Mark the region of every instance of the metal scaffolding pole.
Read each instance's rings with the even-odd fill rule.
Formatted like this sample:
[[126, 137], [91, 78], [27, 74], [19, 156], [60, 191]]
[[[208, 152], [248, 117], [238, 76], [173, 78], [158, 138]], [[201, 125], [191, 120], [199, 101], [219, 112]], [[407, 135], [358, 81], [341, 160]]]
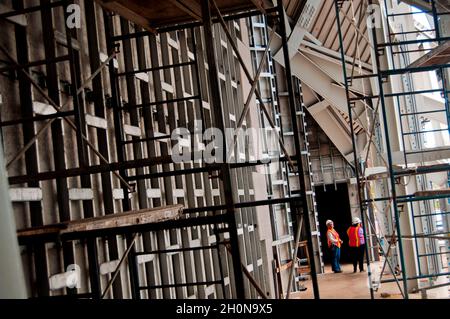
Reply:
[[[225, 125], [223, 115], [222, 104], [217, 66], [214, 50], [214, 42], [212, 26], [213, 25], [209, 0], [202, 0], [202, 11], [204, 34], [206, 45], [205, 49], [207, 58], [210, 84], [211, 102], [211, 107], [214, 111], [214, 121], [216, 128], [225, 133]], [[234, 202], [234, 197], [229, 164], [225, 162], [221, 164], [221, 177], [225, 195], [226, 211], [228, 218], [230, 237], [230, 244], [232, 252], [233, 268], [236, 293], [236, 297], [240, 299], [245, 299], [245, 291], [243, 274], [241, 270], [241, 254], [239, 248]], [[225, 135], [224, 133], [224, 140], [222, 145], [226, 148], [223, 152], [223, 161], [227, 160], [226, 155], [227, 153]]]
[[[26, 184], [31, 188], [41, 188], [44, 199], [25, 200], [30, 208], [31, 225], [48, 229], [49, 213], [43, 213], [42, 205], [48, 205], [49, 185], [58, 182], [58, 211], [61, 222], [69, 221], [80, 207], [80, 218], [96, 217], [163, 205], [172, 202], [188, 204], [180, 219], [158, 225], [133, 227], [121, 233], [118, 229], [48, 237], [19, 238], [19, 242], [34, 249], [35, 277], [38, 296], [70, 294], [74, 297], [104, 298], [114, 290], [112, 297], [124, 297], [131, 287], [132, 298], [182, 297], [253, 297], [265, 298], [268, 292], [261, 246], [257, 238], [256, 207], [290, 203], [295, 210], [308, 216], [308, 209], [304, 194], [255, 200], [251, 167], [268, 164], [262, 160], [239, 163], [200, 163], [193, 160], [182, 163], [172, 162], [170, 150], [170, 136], [165, 130], [189, 125], [200, 117], [205, 126], [215, 126], [223, 131], [233, 125], [227, 113], [237, 116], [250, 101], [251, 94], [242, 102], [239, 65], [233, 57], [232, 45], [238, 59], [242, 61], [234, 28], [223, 22], [260, 14], [257, 10], [212, 17], [211, 11], [212, 1], [202, 0], [203, 21], [158, 29], [159, 35], [142, 32], [138, 26], [131, 34], [130, 22], [122, 18], [116, 36], [114, 30], [119, 17], [101, 10], [94, 2], [89, 1], [84, 8], [87, 27], [79, 32], [55, 23], [51, 8], [61, 5], [63, 10], [73, 1], [41, 0], [42, 6], [26, 8], [14, 1], [13, 6], [17, 11], [0, 14], [0, 18], [14, 15], [41, 11], [44, 41], [39, 46], [25, 36], [31, 31], [20, 25], [16, 25], [17, 58], [0, 71], [16, 71], [19, 83], [22, 118], [1, 122], [0, 126], [22, 125], [24, 147], [12, 158], [10, 171], [15, 175], [8, 176], [10, 184]], [[74, 256], [87, 259], [86, 272], [91, 292], [77, 294], [73, 291], [50, 291], [48, 284], [49, 271], [60, 270], [45, 243], [56, 243], [57, 247], [73, 247]], [[187, 249], [193, 240], [221, 242], [229, 233], [230, 255], [223, 246], [210, 252], [195, 250], [192, 256], [186, 251], [170, 260], [143, 264], [136, 259], [136, 249], [153, 250], [156, 245], [159, 251], [169, 250], [173, 242]], [[51, 126], [53, 142], [55, 169], [39, 171], [39, 161], [45, 159], [47, 148], [39, 138]], [[121, 274], [118, 266], [112, 274], [113, 279], [106, 283], [99, 271], [103, 258], [108, 262], [128, 263], [129, 276]], [[284, 146], [282, 138], [276, 131], [284, 155], [272, 159], [297, 165], [301, 185], [303, 177], [300, 150], [296, 144], [296, 158], [292, 161]], [[243, 63], [243, 69], [266, 117], [272, 127], [276, 126], [258, 91], [256, 78], [249, 77], [249, 72]], [[33, 109], [33, 96], [44, 98], [57, 113], [44, 115]], [[228, 40], [228, 53], [218, 52], [221, 45], [212, 23], [222, 23]], [[46, 88], [33, 78], [32, 67], [45, 67]], [[119, 235], [125, 235], [128, 248], [121, 259], [118, 253]], [[84, 71], [80, 61], [88, 61], [92, 75], [82, 83]], [[34, 51], [45, 51], [45, 60], [28, 61]], [[105, 41], [109, 56], [103, 58], [99, 42]], [[123, 56], [119, 57], [116, 41], [123, 41]], [[316, 299], [318, 294], [314, 262], [312, 268]], [[278, 7], [264, 10], [278, 18]], [[25, 156], [26, 172], [16, 161]], [[239, 237], [237, 226], [241, 223], [250, 225], [239, 229], [245, 236]], [[83, 59], [80, 48], [88, 48], [89, 56]], [[120, 185], [115, 185], [110, 172], [120, 178]], [[133, 196], [134, 186], [130, 181], [136, 181], [138, 196]], [[102, 13], [104, 24], [101, 29], [97, 24]], [[91, 151], [100, 158], [100, 163], [90, 157]], [[66, 256], [64, 266], [73, 261], [72, 256]], [[154, 83], [142, 74], [150, 71]], [[225, 75], [226, 81], [219, 80], [219, 71]], [[69, 241], [82, 240], [80, 247]], [[60, 81], [68, 77], [63, 90]], [[60, 49], [68, 55], [57, 56]], [[211, 98], [201, 98], [209, 91]], [[295, 108], [291, 110], [296, 124]], [[200, 41], [203, 32], [205, 45]], [[155, 101], [149, 97], [154, 91]], [[183, 189], [186, 196], [178, 195]], [[34, 134], [35, 124], [39, 130]]]
[[[296, 205], [292, 205], [297, 209], [297, 213], [299, 216], [301, 210], [303, 217], [307, 239], [307, 247], [310, 258], [311, 275], [315, 300], [316, 299], [320, 299], [318, 283], [312, 238], [308, 204], [306, 198], [306, 191], [301, 153], [299, 125], [298, 127], [295, 105], [295, 99], [293, 85], [292, 81], [293, 79], [290, 65], [290, 61], [288, 49], [284, 13], [284, 8], [281, 0], [278, 4], [278, 13], [280, 21], [279, 25], [282, 42], [282, 46], [285, 66], [286, 78], [289, 100], [289, 107], [294, 135], [295, 157], [302, 201], [301, 202], [301, 209]], [[295, 251], [297, 248], [297, 243], [295, 243]], [[297, 229], [298, 234], [302, 229]], [[295, 254], [292, 258], [296, 258]]]
[[[409, 298], [408, 293], [408, 284], [406, 278], [406, 267], [402, 241], [401, 238], [401, 233], [398, 206], [395, 178], [394, 174], [392, 154], [389, 137], [390, 135], [388, 128], [388, 121], [387, 117], [386, 108], [387, 107], [385, 102], [383, 85], [384, 85], [382, 76], [380, 73], [381, 69], [378, 49], [379, 48], [375, 47], [375, 59], [377, 74], [377, 80], [379, 92], [379, 96], [381, 103], [381, 108], [383, 120], [385, 137], [386, 141], [386, 149], [388, 162], [391, 191], [396, 228], [397, 233], [399, 237], [399, 250], [401, 267], [403, 274], [403, 278], [404, 298], [407, 299]], [[371, 28], [373, 39], [376, 47], [377, 41], [376, 28]], [[372, 4], [372, 0], [369, 0], [369, 4]]]
[[[119, 163], [126, 160], [124, 145], [119, 142], [122, 141], [123, 134], [122, 125], [122, 117], [119, 109], [121, 105], [120, 96], [119, 85], [116, 74], [117, 72], [114, 67], [114, 63], [108, 63], [112, 100], [113, 115], [116, 143], [116, 149]], [[136, 260], [132, 255], [135, 253], [135, 246], [131, 244], [134, 240], [129, 234], [126, 239], [128, 245], [132, 246], [131, 251], [131, 255], [128, 256], [128, 260], [130, 276], [130, 285], [133, 299], [140, 299], [140, 295], [138, 277], [138, 268]], [[105, 32], [107, 36], [107, 47], [110, 52], [115, 50], [115, 45], [111, 38], [114, 34], [114, 26], [111, 15], [104, 11], [104, 18]], [[123, 193], [122, 206], [123, 211], [127, 211], [131, 210], [131, 205], [129, 195], [129, 188], [122, 186]], [[127, 174], [125, 169], [119, 169], [119, 175], [126, 177]]]
[[[339, 0], [335, 0], [336, 19], [337, 23], [339, 42], [340, 43], [341, 61], [345, 86], [346, 96], [351, 134], [352, 145], [353, 149], [354, 169], [357, 182], [358, 201], [361, 219], [362, 224], [365, 225], [365, 217], [361, 191], [360, 166], [357, 153], [358, 153], [355, 138], [355, 133], [353, 123], [353, 111], [349, 101], [349, 87], [348, 82], [346, 65], [345, 58], [345, 54], [340, 18], [340, 7], [338, 1]], [[374, 299], [374, 293], [372, 285], [369, 252], [366, 227], [363, 227], [364, 236], [366, 244], [365, 249], [368, 272], [369, 282], [370, 283], [369, 287], [371, 299]]]

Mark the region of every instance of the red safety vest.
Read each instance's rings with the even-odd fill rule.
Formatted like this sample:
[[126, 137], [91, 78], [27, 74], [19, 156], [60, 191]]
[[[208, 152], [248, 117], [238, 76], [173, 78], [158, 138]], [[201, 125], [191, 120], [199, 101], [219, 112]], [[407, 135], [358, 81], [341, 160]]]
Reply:
[[330, 247], [331, 249], [332, 244], [331, 240], [329, 238], [328, 234], [330, 231], [337, 240], [337, 245], [336, 245], [339, 249], [341, 246], [341, 244], [339, 235], [335, 229], [334, 228], [332, 229], [328, 229], [327, 233], [327, 237], [328, 247]]
[[348, 228], [347, 233], [347, 234], [349, 238], [349, 246], [352, 247], [358, 247], [360, 246], [359, 229], [362, 227], [359, 225], [355, 227], [352, 226]]

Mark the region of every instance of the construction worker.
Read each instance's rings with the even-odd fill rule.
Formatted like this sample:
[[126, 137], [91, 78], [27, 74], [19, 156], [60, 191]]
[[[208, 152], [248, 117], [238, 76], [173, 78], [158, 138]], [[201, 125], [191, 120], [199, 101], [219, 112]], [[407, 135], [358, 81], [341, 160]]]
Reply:
[[363, 229], [361, 225], [361, 220], [357, 217], [353, 217], [352, 222], [352, 226], [348, 227], [347, 233], [349, 240], [350, 253], [352, 258], [353, 264], [354, 274], [357, 270], [357, 265], [359, 262], [359, 268], [360, 272], [364, 272], [364, 267], [363, 263], [365, 247], [365, 241]]
[[327, 229], [328, 227], [327, 234], [327, 238], [328, 246], [331, 250], [332, 254], [332, 268], [333, 272], [337, 273], [341, 273], [342, 271], [340, 265], [340, 251], [341, 245], [343, 242], [340, 238], [338, 233], [337, 232], [334, 228], [334, 224], [332, 220], [327, 220], [326, 223]]

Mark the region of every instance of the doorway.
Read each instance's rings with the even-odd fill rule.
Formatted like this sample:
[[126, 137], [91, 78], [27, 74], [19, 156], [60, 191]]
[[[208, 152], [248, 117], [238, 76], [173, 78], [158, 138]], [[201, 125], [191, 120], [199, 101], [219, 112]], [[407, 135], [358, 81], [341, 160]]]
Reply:
[[326, 234], [327, 232], [326, 222], [329, 218], [334, 222], [334, 226], [340, 237], [344, 242], [341, 247], [341, 263], [351, 263], [351, 259], [349, 255], [348, 242], [348, 238], [346, 233], [347, 229], [351, 224], [351, 213], [347, 183], [337, 183], [335, 188], [334, 184], [326, 185], [325, 190], [323, 186], [315, 186], [315, 193], [318, 212], [319, 226], [323, 255], [323, 260], [324, 264], [331, 264], [331, 256], [328, 247]]

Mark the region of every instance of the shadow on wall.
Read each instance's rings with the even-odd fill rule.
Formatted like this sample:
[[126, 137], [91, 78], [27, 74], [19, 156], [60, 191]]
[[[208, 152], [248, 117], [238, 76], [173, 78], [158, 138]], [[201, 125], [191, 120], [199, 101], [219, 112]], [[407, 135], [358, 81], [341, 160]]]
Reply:
[[351, 213], [347, 183], [338, 183], [335, 190], [334, 184], [326, 185], [326, 189], [322, 186], [316, 186], [315, 189], [318, 212], [319, 223], [320, 225], [319, 229], [321, 234], [321, 240], [323, 255], [323, 260], [325, 264], [329, 264], [331, 260], [326, 237], [327, 229], [325, 224], [328, 219], [333, 220], [335, 228], [344, 242], [341, 248], [341, 263], [351, 262], [348, 252], [348, 237], [346, 233], [347, 228], [351, 225]]

